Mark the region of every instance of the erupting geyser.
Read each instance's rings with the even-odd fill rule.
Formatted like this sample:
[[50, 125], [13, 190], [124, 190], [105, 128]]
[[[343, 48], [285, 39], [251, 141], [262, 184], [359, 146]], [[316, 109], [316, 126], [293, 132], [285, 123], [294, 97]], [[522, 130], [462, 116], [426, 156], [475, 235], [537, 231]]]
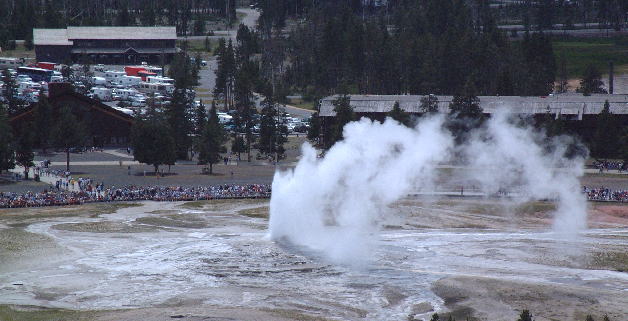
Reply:
[[389, 205], [417, 189], [427, 190], [434, 186], [437, 165], [450, 161], [453, 155], [466, 155], [469, 176], [476, 180], [484, 192], [491, 193], [503, 188], [516, 189], [518, 197], [514, 201], [521, 202], [533, 199], [550, 198], [558, 200], [554, 226], [556, 231], [573, 234], [586, 226], [586, 203], [579, 186], [578, 176], [582, 174], [583, 159], [569, 160], [564, 157], [565, 149], [554, 143], [554, 148], [544, 148], [538, 144], [545, 139], [531, 129], [519, 127], [510, 122], [505, 114], [494, 115], [463, 147], [454, 147], [452, 135], [443, 127], [443, 117], [433, 117], [422, 120], [413, 128], [408, 128], [388, 118], [383, 124], [365, 119], [347, 124], [344, 129], [344, 140], [334, 145], [322, 159], [318, 159], [314, 147], [304, 143], [302, 158], [294, 170], [276, 173], [273, 181], [269, 226], [271, 239], [285, 241], [325, 253], [331, 259], [341, 263], [360, 262], [369, 256], [369, 250], [377, 239], [380, 219], [386, 212]]

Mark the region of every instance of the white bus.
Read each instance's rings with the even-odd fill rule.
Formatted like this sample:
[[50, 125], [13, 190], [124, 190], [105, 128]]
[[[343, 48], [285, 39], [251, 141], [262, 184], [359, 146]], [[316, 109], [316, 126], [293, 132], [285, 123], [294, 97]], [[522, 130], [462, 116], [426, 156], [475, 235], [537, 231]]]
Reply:
[[0, 57], [0, 69], [13, 69], [17, 70], [18, 67], [23, 66], [23, 60], [18, 58], [4, 57]]
[[133, 76], [126, 76], [126, 75], [119, 79], [119, 84], [124, 86], [128, 86], [132, 87], [139, 86], [141, 82], [141, 77]]
[[126, 73], [122, 71], [113, 71], [109, 70], [111, 71], [106, 71], [104, 76], [107, 81], [112, 84], [119, 84], [123, 76], [126, 76]]
[[147, 78], [147, 82], [152, 83], [157, 83], [174, 84], [174, 79], [165, 77], [155, 76], [150, 76], [148, 77]]
[[161, 83], [155, 83], [144, 82], [140, 83], [139, 89], [144, 92], [151, 93], [161, 93], [172, 94], [174, 91], [174, 86], [173, 84]]
[[95, 87], [90, 90], [90, 93], [96, 98], [97, 98], [102, 101], [111, 101], [112, 99], [112, 90], [108, 88], [100, 87]]

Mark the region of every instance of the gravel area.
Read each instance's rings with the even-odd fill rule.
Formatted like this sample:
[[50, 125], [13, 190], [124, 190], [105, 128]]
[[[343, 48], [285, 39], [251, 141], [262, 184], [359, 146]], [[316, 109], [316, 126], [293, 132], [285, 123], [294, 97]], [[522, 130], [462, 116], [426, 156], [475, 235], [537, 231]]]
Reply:
[[[271, 165], [251, 165], [239, 163], [241, 165], [214, 165], [214, 175], [205, 175], [201, 174], [202, 165], [179, 165], [171, 166], [170, 172], [167, 165], [162, 167], [164, 173], [164, 177], [153, 175], [154, 167], [147, 165], [131, 165], [131, 172], [129, 176], [128, 166], [71, 166], [71, 170], [75, 177], [87, 177], [91, 178], [97, 182], [104, 182], [105, 186], [142, 185], [192, 186], [207, 185], [226, 184], [271, 183], [275, 171], [275, 167]], [[58, 169], [63, 170], [65, 166], [52, 166], [53, 169]], [[146, 176], [143, 175], [146, 170]]]

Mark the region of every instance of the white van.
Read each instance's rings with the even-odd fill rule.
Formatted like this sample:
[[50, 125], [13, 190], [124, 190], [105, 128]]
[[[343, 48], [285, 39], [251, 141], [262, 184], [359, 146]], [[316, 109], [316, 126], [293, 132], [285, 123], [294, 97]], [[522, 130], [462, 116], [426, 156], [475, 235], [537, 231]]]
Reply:
[[92, 77], [91, 82], [93, 85], [98, 86], [103, 86], [107, 85], [107, 81], [106, 78], [102, 77]]
[[157, 83], [174, 84], [174, 79], [165, 77], [155, 76], [150, 76], [148, 77], [147, 78], [147, 82], [152, 83]]
[[0, 57], [0, 69], [16, 69], [21, 66], [23, 66], [23, 60], [18, 58], [4, 57]]
[[128, 76], [126, 75], [122, 77], [119, 82], [120, 85], [132, 87], [139, 86], [142, 80], [141, 77], [133, 76]]
[[110, 83], [115, 84], [119, 84], [122, 77], [126, 76], [126, 73], [122, 71], [112, 71], [110, 70], [105, 72], [105, 79]]
[[172, 94], [174, 91], [174, 86], [173, 84], [161, 83], [156, 83], [142, 82], [139, 87], [143, 92], [152, 93], [161, 93]]
[[41, 84], [35, 82], [29, 81], [22, 81], [18, 83], [18, 92], [21, 93], [22, 93], [29, 90], [37, 90], [37, 91], [41, 89]]
[[108, 88], [100, 87], [95, 87], [90, 90], [90, 93], [96, 98], [97, 98], [102, 101], [111, 101], [112, 99], [112, 90]]
[[125, 101], [130, 99], [130, 97], [137, 95], [138, 95], [138, 91], [133, 89], [116, 89], [115, 91], [115, 95], [117, 96], [119, 100]]
[[63, 77], [61, 76], [53, 76], [55, 75], [51, 76], [51, 78], [50, 82], [57, 83], [64, 82]]

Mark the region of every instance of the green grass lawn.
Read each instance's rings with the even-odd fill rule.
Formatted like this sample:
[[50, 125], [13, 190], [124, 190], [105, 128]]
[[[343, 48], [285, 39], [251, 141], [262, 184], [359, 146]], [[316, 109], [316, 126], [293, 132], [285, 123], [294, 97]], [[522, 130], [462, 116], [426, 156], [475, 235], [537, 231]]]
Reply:
[[300, 101], [302, 102], [294, 103], [289, 103], [289, 105], [300, 108], [311, 110], [316, 110], [315, 102], [311, 101]]
[[565, 55], [568, 75], [573, 78], [580, 78], [588, 64], [594, 64], [602, 74], [608, 74], [608, 62], [612, 60], [615, 65], [617, 71], [628, 68], [628, 37], [617, 37], [615, 38], [571, 38], [557, 39], [553, 41], [553, 45], [558, 65], [560, 62], [561, 53]]
[[7, 321], [77, 321], [90, 320], [92, 312], [81, 312], [57, 309], [41, 309], [34, 307], [31, 308], [27, 307], [22, 307], [22, 309], [14, 309], [9, 306], [4, 305], [0, 307], [0, 320]]
[[[205, 41], [204, 39], [196, 40], [198, 39], [191, 40], [193, 39], [188, 39], [188, 50], [192, 52], [198, 52], [202, 54], [202, 56], [209, 56], [218, 47], [218, 43], [216, 40], [210, 39], [210, 52], [207, 51], [205, 47]], [[182, 48], [183, 46], [183, 40], [178, 40], [177, 43], [177, 47]], [[191, 55], [194, 56], [194, 54]]]
[[5, 47], [0, 55], [0, 56], [5, 57], [27, 58], [35, 58], [35, 51], [33, 50], [26, 50], [26, 48], [22, 45], [24, 44], [17, 44], [15, 50], [6, 50]]

